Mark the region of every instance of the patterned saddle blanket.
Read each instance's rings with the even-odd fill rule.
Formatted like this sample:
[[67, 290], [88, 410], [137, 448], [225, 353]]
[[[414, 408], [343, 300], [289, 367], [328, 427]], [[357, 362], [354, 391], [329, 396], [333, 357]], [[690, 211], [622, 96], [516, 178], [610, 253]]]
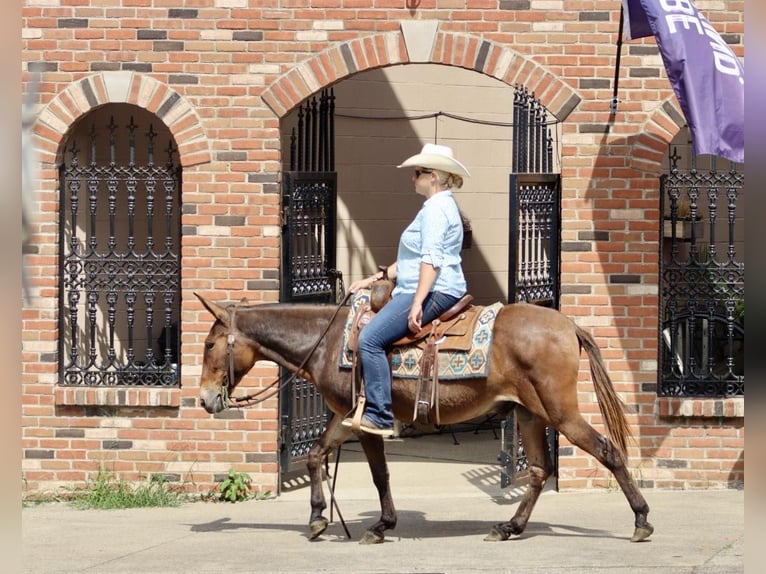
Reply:
[[[442, 341], [437, 342], [438, 374], [439, 380], [474, 378], [484, 378], [488, 375], [494, 322], [497, 315], [503, 304], [499, 302], [486, 307], [477, 307], [478, 314], [473, 327], [473, 331], [470, 335], [470, 345], [449, 345], [446, 340], [450, 337], [444, 337]], [[392, 348], [392, 372], [394, 377], [416, 379], [420, 377], [420, 366], [423, 353], [422, 345], [416, 343], [409, 345], [397, 345]], [[356, 314], [369, 309], [369, 290], [359, 290], [351, 300], [351, 307], [344, 332], [339, 362], [340, 368], [352, 369], [353, 352], [349, 345], [351, 338], [351, 331]], [[465, 348], [451, 348], [456, 346]]]

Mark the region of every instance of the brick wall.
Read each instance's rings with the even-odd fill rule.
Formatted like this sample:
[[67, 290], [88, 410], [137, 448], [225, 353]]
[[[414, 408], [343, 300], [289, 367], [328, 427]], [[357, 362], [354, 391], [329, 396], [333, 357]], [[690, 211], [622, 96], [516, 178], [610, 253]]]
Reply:
[[[318, 89], [370, 68], [428, 61], [470, 69], [510, 84], [524, 83], [563, 121], [562, 310], [596, 335], [618, 391], [634, 411], [630, 418], [639, 438], [631, 452], [634, 471], [646, 485], [671, 488], [727, 486], [743, 480], [744, 410], [742, 401], [663, 401], [656, 398], [658, 273], [658, 177], [663, 157], [682, 120], [652, 39], [623, 46], [619, 111], [615, 123], [608, 123], [620, 2], [589, 2], [569, 0], [424, 0], [411, 9], [401, 0], [201, 0], [191, 4], [183, 0], [25, 0], [22, 27], [24, 70], [42, 71], [36, 132], [40, 159], [35, 245], [26, 258], [33, 299], [23, 308], [22, 427], [23, 479], [27, 491], [49, 491], [90, 479], [101, 467], [133, 480], [160, 472], [196, 491], [205, 491], [232, 466], [250, 473], [260, 489], [277, 489], [277, 400], [256, 409], [211, 417], [196, 405], [202, 343], [212, 320], [191, 294], [198, 290], [215, 300], [278, 299], [279, 245], [280, 118]], [[174, 135], [183, 167], [182, 321], [182, 387], [171, 390], [119, 391], [57, 387], [58, 208], [57, 165], [67, 133], [89, 110], [113, 102], [129, 102], [155, 113]], [[561, 438], [560, 487], [577, 488], [610, 484], [608, 473]], [[697, 1], [697, 5], [740, 56], [744, 56], [744, 1]], [[602, 428], [584, 361], [580, 398], [589, 421]], [[243, 383], [250, 390], [269, 383], [276, 369], [259, 363]]]

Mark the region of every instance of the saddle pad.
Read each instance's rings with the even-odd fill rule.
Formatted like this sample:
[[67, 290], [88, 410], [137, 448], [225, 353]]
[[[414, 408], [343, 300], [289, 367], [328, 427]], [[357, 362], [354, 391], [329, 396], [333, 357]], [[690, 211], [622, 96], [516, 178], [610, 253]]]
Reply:
[[[476, 322], [470, 350], [466, 351], [456, 350], [438, 351], [438, 375], [440, 380], [475, 378], [484, 378], [488, 375], [494, 322], [497, 315], [503, 304], [499, 302], [483, 308]], [[403, 378], [420, 378], [420, 362], [423, 351], [416, 345], [394, 347], [392, 354], [392, 372], [394, 377]], [[344, 332], [339, 363], [340, 368], [348, 369], [352, 367], [353, 352], [347, 347], [354, 318], [357, 312], [369, 305], [369, 290], [360, 290], [355, 294], [350, 303], [351, 307]]]

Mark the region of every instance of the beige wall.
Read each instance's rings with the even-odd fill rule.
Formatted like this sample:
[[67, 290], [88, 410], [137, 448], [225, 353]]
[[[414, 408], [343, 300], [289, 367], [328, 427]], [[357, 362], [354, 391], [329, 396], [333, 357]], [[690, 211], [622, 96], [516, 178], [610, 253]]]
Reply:
[[[473, 71], [432, 64], [421, 64], [386, 68], [360, 73], [334, 87], [336, 111], [336, 170], [338, 174], [338, 265], [347, 283], [373, 272], [379, 264], [387, 264], [395, 260], [399, 235], [416, 214], [424, 199], [413, 192], [412, 169], [396, 169], [397, 165], [428, 142], [450, 145], [458, 159], [467, 166], [472, 175], [455, 194], [459, 207], [470, 223], [473, 233], [472, 247], [463, 252], [463, 264], [470, 291], [479, 303], [489, 303], [507, 298], [508, 250], [509, 174], [511, 170], [512, 127], [472, 123], [448, 117], [410, 119], [444, 111], [456, 116], [487, 122], [512, 124], [514, 88]], [[283, 133], [288, 133], [297, 120], [295, 111], [283, 124]], [[397, 119], [367, 119], [363, 118], [401, 118]]]

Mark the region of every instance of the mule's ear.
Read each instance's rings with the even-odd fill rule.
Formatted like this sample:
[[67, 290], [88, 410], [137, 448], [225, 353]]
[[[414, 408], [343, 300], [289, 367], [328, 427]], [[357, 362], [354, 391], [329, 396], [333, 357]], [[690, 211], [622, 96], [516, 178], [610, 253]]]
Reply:
[[207, 300], [196, 292], [193, 294], [198, 298], [205, 308], [227, 327], [229, 326], [230, 316], [227, 310], [223, 307], [211, 301]]
[[246, 297], [242, 297], [240, 301], [240, 305], [247, 305], [248, 303], [248, 299]]

